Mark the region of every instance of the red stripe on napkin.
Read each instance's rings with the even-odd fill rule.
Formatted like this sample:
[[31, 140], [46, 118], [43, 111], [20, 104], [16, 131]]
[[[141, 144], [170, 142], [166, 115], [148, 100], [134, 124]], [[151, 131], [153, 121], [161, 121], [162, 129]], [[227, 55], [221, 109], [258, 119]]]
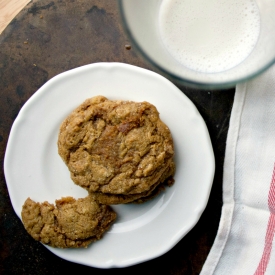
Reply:
[[274, 166], [273, 172], [268, 198], [268, 204], [270, 212], [270, 215], [267, 228], [265, 240], [265, 245], [263, 253], [260, 261], [256, 271], [253, 275], [264, 275], [268, 265], [272, 248], [272, 244], [274, 236], [275, 230], [275, 164]]

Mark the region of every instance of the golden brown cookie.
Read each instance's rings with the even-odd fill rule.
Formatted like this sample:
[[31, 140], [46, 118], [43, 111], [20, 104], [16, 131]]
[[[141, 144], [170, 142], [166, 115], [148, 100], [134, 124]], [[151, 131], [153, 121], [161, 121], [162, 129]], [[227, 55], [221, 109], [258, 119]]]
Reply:
[[38, 203], [28, 198], [23, 205], [21, 214], [23, 223], [27, 231], [34, 239], [52, 247], [67, 248], [87, 247], [90, 243], [100, 239], [105, 231], [109, 228], [111, 224], [116, 218], [116, 214], [109, 206], [97, 204], [91, 196], [87, 196], [86, 198], [76, 200], [70, 196], [56, 201], [56, 207], [48, 202]]
[[112, 197], [115, 202], [117, 197], [118, 203], [124, 203], [132, 201], [148, 195], [160, 184], [167, 179], [163, 177], [170, 165], [174, 165], [173, 159], [174, 153], [172, 136], [167, 126], [160, 120], [158, 111], [153, 105], [147, 102], [117, 101], [112, 101], [102, 96], [99, 96], [88, 99], [71, 113], [61, 125], [58, 141], [58, 152], [70, 170], [72, 180], [77, 184], [85, 188], [91, 193], [101, 194], [103, 196]]

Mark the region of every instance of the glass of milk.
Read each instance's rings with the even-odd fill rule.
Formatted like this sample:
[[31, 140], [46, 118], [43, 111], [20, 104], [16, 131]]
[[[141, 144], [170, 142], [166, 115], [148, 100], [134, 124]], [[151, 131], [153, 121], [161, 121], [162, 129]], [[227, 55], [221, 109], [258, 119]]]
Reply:
[[168, 77], [192, 86], [211, 89], [232, 87], [241, 82], [256, 76], [272, 65], [275, 61], [275, 0], [120, 0], [119, 5], [124, 25], [134, 44], [148, 60]]

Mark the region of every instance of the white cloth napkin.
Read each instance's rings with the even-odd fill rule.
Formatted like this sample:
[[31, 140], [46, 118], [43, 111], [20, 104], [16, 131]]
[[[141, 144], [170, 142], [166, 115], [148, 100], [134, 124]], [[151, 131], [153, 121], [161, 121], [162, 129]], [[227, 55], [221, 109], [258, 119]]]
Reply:
[[224, 168], [223, 185], [223, 205], [221, 218], [217, 236], [202, 270], [200, 275], [265, 275], [275, 275], [275, 269], [275, 174], [274, 170], [275, 156], [275, 65], [267, 71], [253, 80], [237, 85], [227, 140]]

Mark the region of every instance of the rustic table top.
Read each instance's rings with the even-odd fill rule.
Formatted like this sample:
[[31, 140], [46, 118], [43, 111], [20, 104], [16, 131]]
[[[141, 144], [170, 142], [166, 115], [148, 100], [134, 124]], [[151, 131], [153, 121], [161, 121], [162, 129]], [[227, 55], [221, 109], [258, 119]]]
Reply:
[[[118, 8], [117, 2], [108, 0], [70, 1], [60, 0], [33, 0], [27, 4], [8, 25], [0, 35], [0, 159], [2, 167], [7, 142], [12, 124], [23, 104], [47, 81], [54, 76], [69, 69], [96, 62], [122, 62], [145, 68], [160, 73], [145, 60], [129, 40], [122, 26]], [[134, 271], [145, 275], [162, 274], [199, 274], [215, 238], [217, 232], [222, 206], [222, 184], [223, 164], [228, 126], [235, 89], [226, 90], [206, 91], [194, 89], [175, 83], [185, 95], [191, 99], [198, 109], [205, 121], [209, 130], [216, 160], [216, 170], [213, 185], [208, 204], [197, 225], [173, 248], [165, 254], [153, 260], [123, 269], [99, 269], [75, 264], [59, 258], [46, 249], [42, 244], [33, 240], [25, 230], [19, 218], [15, 215], [10, 200], [7, 188], [3, 168], [0, 172], [0, 274], [62, 274], [66, 272], [73, 271], [80, 273], [89, 272], [96, 274], [127, 274]], [[126, 49], [128, 44], [132, 45], [131, 49]]]

